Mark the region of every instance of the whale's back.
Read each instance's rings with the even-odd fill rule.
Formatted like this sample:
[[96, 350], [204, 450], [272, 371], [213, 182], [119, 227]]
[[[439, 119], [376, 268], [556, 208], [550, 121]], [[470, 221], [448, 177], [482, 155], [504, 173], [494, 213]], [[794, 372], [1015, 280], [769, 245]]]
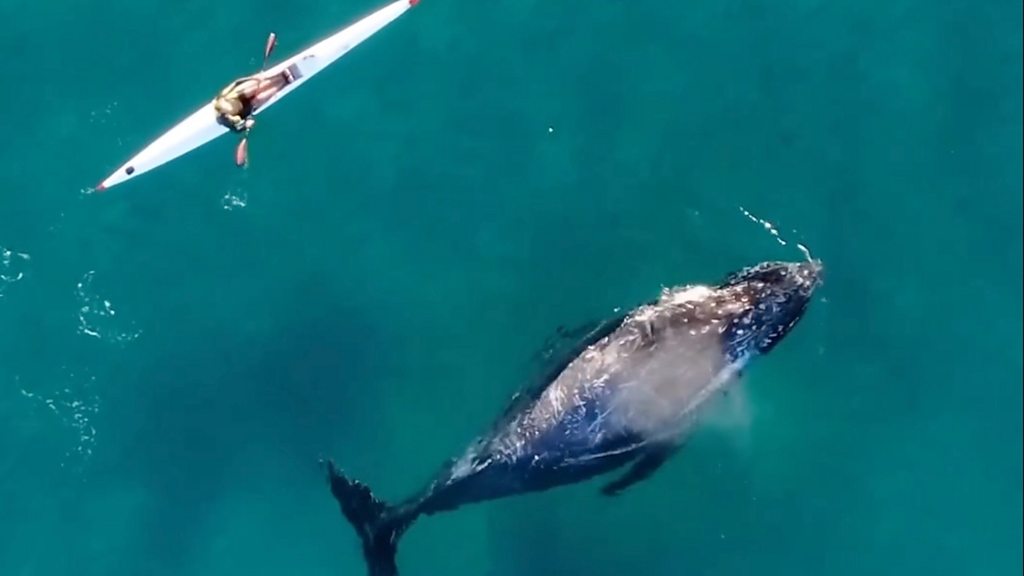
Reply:
[[571, 362], [515, 420], [499, 441], [503, 452], [520, 457], [553, 452], [565, 454], [588, 454], [665, 439], [682, 432], [709, 396], [732, 380], [741, 363], [731, 361], [724, 350], [721, 335], [726, 323], [723, 319], [731, 312], [727, 307], [719, 307], [711, 289], [696, 287], [677, 293], [666, 293], [659, 302], [640, 308], [626, 318], [617, 329], [589, 347]]
[[711, 393], [730, 382], [735, 370], [723, 352], [717, 330], [688, 329], [680, 327], [663, 331], [655, 345], [622, 360], [610, 382], [612, 386], [606, 420], [608, 428], [629, 430], [650, 439], [676, 435], [687, 426], [698, 409]]

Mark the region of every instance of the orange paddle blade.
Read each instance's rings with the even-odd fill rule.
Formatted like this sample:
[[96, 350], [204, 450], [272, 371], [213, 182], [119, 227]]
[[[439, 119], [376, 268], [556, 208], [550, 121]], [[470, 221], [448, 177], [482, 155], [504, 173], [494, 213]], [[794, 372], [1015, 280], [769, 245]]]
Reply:
[[247, 165], [248, 155], [248, 142], [247, 138], [243, 138], [239, 143], [236, 149], [235, 160], [237, 166], [241, 167]]

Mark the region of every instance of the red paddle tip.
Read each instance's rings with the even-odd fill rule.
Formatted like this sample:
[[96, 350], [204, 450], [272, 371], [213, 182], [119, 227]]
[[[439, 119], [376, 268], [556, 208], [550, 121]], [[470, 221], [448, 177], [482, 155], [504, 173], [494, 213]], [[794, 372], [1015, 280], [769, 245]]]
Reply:
[[412, 6], [416, 6], [419, 2], [419, 0], [409, 0], [409, 5]]
[[237, 167], [242, 167], [246, 165], [248, 159], [247, 150], [247, 139], [243, 138], [236, 149], [236, 156], [235, 158]]

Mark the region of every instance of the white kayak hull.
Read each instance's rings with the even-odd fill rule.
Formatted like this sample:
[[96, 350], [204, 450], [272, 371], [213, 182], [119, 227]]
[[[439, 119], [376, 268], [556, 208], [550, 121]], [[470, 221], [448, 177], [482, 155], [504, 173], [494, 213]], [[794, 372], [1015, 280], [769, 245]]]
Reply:
[[[291, 66], [296, 79], [287, 85], [252, 113], [258, 115], [303, 84], [313, 76], [341, 57], [353, 48], [392, 22], [416, 4], [419, 0], [397, 0], [276, 65], [266, 70], [265, 75], [272, 76]], [[97, 190], [101, 191], [135, 178], [208, 143], [229, 130], [217, 121], [217, 117], [212, 100], [166, 132], [133, 157], [97, 186]]]

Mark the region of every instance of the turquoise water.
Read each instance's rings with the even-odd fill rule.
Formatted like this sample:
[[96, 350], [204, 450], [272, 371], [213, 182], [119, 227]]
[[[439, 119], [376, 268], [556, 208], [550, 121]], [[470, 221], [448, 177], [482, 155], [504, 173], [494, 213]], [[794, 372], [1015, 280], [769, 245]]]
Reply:
[[[799, 258], [798, 241], [825, 262], [827, 282], [798, 330], [756, 366], [675, 459], [650, 480], [613, 501], [598, 495], [598, 482], [471, 507], [421, 521], [402, 540], [402, 576], [860, 574], [1009, 575], [1022, 573], [1021, 4], [1013, 1], [582, 2], [451, 2], [427, 0], [259, 119], [246, 171], [235, 168], [229, 137], [103, 195], [89, 188], [226, 83], [258, 68], [266, 32], [277, 32], [282, 57], [383, 4], [379, 1], [34, 3], [0, 0], [0, 48], [6, 56], [0, 111], [0, 575], [362, 575], [361, 552], [315, 466], [327, 454], [388, 499], [405, 497], [488, 424], [535, 366], [534, 355], [558, 326], [578, 324], [645, 300], [665, 285], [715, 281], [733, 269], [767, 259]], [[777, 227], [785, 246], [742, 210]]]

